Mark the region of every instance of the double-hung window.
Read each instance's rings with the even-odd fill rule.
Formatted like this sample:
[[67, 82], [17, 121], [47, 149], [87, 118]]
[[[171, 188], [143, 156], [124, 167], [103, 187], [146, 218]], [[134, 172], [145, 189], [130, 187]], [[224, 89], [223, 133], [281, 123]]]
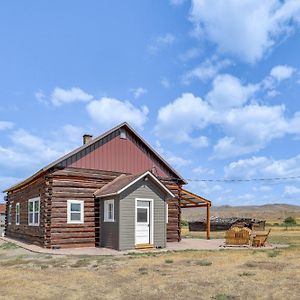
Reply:
[[28, 224], [32, 226], [39, 226], [40, 216], [40, 199], [38, 196], [37, 198], [29, 199], [28, 202]]
[[104, 222], [114, 222], [114, 200], [104, 200]]
[[16, 203], [16, 209], [15, 214], [16, 212], [16, 217], [15, 219], [16, 225], [20, 225], [20, 203]]
[[84, 223], [84, 201], [80, 200], [68, 200], [67, 203], [67, 222], [69, 223], [76, 224], [80, 224]]

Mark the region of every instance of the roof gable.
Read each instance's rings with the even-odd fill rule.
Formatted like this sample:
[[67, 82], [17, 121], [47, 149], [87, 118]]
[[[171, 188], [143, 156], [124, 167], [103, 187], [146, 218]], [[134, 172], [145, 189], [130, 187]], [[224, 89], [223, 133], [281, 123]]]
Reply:
[[120, 194], [124, 191], [126, 190], [137, 182], [147, 177], [151, 178], [157, 186], [158, 186], [167, 193], [170, 197], [174, 198], [175, 197], [173, 193], [164, 185], [149, 171], [148, 171], [141, 174], [135, 175], [127, 175], [123, 174], [119, 176], [115, 179], [101, 188], [97, 190], [94, 194], [95, 197], [98, 198], [106, 197]]
[[[130, 140], [140, 152], [144, 153], [147, 157], [148, 161], [140, 171], [151, 170], [153, 166], [158, 167], [158, 176], [167, 177], [175, 179], [182, 183], [186, 183], [182, 176], [169, 165], [129, 124], [124, 122], [94, 139], [90, 142], [74, 150], [53, 162], [23, 181], [5, 190], [5, 192], [11, 191], [24, 185], [30, 182], [39, 176], [45, 173], [52, 168], [59, 167], [78, 167], [89, 168], [88, 166], [80, 165], [80, 161], [88, 157], [92, 153], [96, 151], [102, 147], [103, 148], [120, 135], [121, 130], [125, 130], [128, 135], [128, 140]], [[111, 168], [105, 168], [105, 164], [97, 167], [104, 170], [132, 173], [139, 173], [137, 172], [130, 172], [130, 170], [118, 170]], [[132, 154], [128, 153], [127, 158], [136, 159]], [[102, 161], [106, 161], [104, 158]], [[135, 154], [139, 152], [135, 152]]]

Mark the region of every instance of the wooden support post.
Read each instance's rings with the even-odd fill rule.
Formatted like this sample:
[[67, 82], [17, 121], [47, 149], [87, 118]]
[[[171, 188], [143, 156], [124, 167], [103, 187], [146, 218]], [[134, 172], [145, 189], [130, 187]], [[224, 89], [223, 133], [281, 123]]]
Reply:
[[210, 204], [207, 204], [207, 221], [206, 219], [207, 223], [207, 229], [206, 227], [207, 235], [207, 240], [211, 239], [210, 238], [210, 226], [211, 228], [210, 223]]

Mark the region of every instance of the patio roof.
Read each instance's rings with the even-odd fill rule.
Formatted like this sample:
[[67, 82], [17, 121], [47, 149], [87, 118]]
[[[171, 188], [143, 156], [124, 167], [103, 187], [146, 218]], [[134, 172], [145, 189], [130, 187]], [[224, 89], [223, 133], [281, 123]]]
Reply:
[[182, 189], [181, 192], [181, 208], [185, 208], [204, 207], [211, 206], [211, 201], [195, 194], [184, 189]]

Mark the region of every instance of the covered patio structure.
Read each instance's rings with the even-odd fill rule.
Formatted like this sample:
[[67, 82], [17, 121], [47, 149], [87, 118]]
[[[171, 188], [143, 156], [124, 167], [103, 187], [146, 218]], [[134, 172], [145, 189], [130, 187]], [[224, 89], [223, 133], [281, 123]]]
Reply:
[[206, 207], [206, 219], [207, 225], [206, 232], [206, 236], [209, 241], [210, 237], [210, 215], [211, 201], [195, 194], [184, 189], [182, 189], [181, 192], [181, 197], [180, 204], [181, 208], [189, 208]]

